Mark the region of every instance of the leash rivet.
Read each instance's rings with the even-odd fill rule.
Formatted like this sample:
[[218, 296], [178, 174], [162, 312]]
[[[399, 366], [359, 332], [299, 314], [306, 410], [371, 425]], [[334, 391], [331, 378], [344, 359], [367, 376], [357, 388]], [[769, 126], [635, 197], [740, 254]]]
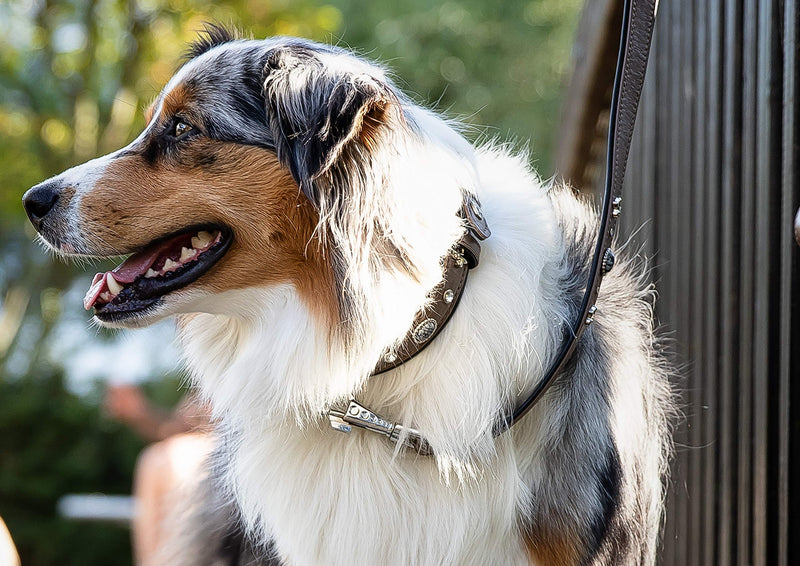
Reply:
[[454, 299], [454, 291], [450, 289], [447, 289], [443, 294], [443, 298], [446, 303], [451, 303]]
[[618, 217], [621, 213], [621, 207], [622, 197], [617, 197], [613, 198], [612, 205], [612, 215], [614, 218]]
[[615, 263], [615, 256], [610, 248], [607, 248], [604, 254], [602, 262], [602, 271], [604, 274], [610, 272], [613, 267], [614, 267]]
[[451, 249], [451, 256], [455, 261], [457, 267], [464, 267], [467, 263], [466, 259], [464, 256], [464, 251], [462, 247], [457, 250], [455, 249]]
[[597, 310], [596, 305], [593, 305], [588, 311], [589, 316], [586, 319], [585, 323], [588, 325], [592, 324], [594, 319], [593, 317]]

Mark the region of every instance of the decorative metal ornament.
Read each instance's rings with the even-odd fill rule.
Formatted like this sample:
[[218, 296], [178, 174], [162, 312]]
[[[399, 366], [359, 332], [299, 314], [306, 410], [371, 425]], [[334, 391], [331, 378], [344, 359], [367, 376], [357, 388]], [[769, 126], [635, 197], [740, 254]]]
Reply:
[[425, 342], [431, 338], [437, 329], [437, 323], [433, 318], [428, 318], [419, 324], [414, 330], [412, 334], [412, 338], [416, 343], [420, 344]]
[[451, 256], [455, 259], [457, 267], [462, 267], [467, 265], [467, 261], [464, 255], [463, 249], [451, 249]]
[[597, 310], [596, 305], [591, 306], [588, 311], [589, 316], [586, 319], [585, 323], [588, 325], [592, 324], [594, 318], [593, 318]]
[[612, 204], [612, 216], [615, 218], [621, 215], [622, 210], [621, 209], [622, 197], [617, 196], [613, 199]]
[[610, 272], [613, 267], [614, 267], [615, 263], [615, 256], [610, 248], [607, 248], [604, 254], [602, 264], [602, 270], [604, 274]]

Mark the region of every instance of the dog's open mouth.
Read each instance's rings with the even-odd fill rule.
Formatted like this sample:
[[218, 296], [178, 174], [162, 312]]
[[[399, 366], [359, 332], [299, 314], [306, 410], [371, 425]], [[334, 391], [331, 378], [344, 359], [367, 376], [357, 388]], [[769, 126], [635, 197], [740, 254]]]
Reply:
[[226, 252], [232, 240], [230, 232], [222, 228], [190, 229], [158, 240], [131, 256], [113, 270], [95, 275], [91, 286], [84, 299], [84, 307], [88, 310], [94, 307], [96, 316], [102, 320], [113, 320], [140, 313], [157, 303], [164, 295], [188, 285], [196, 280], [213, 266]]

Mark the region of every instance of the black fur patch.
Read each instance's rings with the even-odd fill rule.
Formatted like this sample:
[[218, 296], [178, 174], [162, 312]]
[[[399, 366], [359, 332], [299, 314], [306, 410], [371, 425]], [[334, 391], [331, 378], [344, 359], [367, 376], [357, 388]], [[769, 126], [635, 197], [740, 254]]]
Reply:
[[[388, 90], [383, 91], [378, 83], [360, 79], [345, 73], [338, 75], [326, 73], [312, 51], [302, 46], [288, 46], [277, 49], [270, 54], [265, 67], [267, 100], [271, 110], [269, 117], [276, 141], [278, 157], [287, 165], [304, 193], [313, 202], [317, 201], [315, 179], [330, 166], [331, 156], [341, 151], [342, 145], [350, 139], [359, 128], [364, 115], [375, 105], [384, 103], [390, 96]], [[304, 86], [306, 90], [300, 92], [292, 91], [288, 76], [292, 69], [302, 65], [317, 66], [318, 75], [310, 78]]]
[[239, 35], [236, 31], [217, 23], [206, 22], [199, 34], [198, 38], [190, 44], [184, 55], [185, 60], [190, 60], [199, 56], [213, 48], [239, 39]]
[[591, 540], [589, 546], [588, 557], [592, 558], [606, 546], [609, 555], [616, 559], [609, 563], [616, 563], [623, 557], [628, 545], [623, 529], [615, 528], [615, 516], [618, 511], [622, 472], [621, 466], [616, 448], [612, 445], [607, 457], [605, 465], [598, 478], [600, 496], [602, 507], [602, 514], [595, 517], [591, 527]]

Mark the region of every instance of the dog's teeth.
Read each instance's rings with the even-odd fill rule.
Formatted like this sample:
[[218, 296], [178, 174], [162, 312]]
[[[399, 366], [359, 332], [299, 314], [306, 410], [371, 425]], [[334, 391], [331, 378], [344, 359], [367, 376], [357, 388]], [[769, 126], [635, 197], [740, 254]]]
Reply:
[[108, 291], [101, 293], [99, 296], [99, 298], [105, 302], [108, 302], [112, 299]]
[[113, 274], [109, 273], [106, 280], [107, 285], [109, 289], [112, 294], [117, 295], [122, 291], [124, 287], [114, 278]]
[[189, 260], [194, 258], [197, 254], [197, 250], [184, 247], [182, 247], [181, 252], [180, 258], [180, 262], [185, 262]]
[[179, 264], [171, 259], [169, 257], [165, 262], [163, 268], [164, 271], [169, 271], [175, 269]]
[[211, 242], [213, 238], [212, 234], [206, 231], [199, 231], [196, 237], [193, 237], [191, 241], [192, 245], [195, 249], [202, 249], [207, 247]]
[[145, 274], [145, 278], [149, 278], [156, 277], [158, 274], [158, 272], [157, 272], [151, 268], [149, 268]]

